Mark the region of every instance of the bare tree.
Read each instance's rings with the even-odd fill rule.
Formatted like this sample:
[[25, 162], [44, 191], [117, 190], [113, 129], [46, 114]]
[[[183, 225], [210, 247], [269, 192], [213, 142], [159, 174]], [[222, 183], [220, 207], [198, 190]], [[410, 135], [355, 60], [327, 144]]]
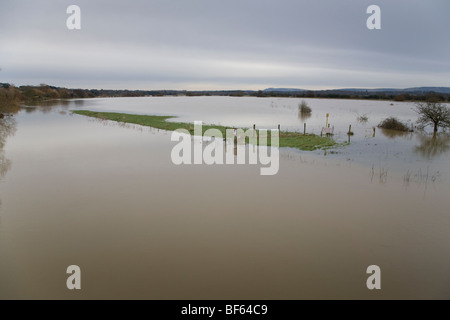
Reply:
[[431, 100], [424, 103], [416, 103], [415, 111], [419, 114], [420, 118], [416, 121], [420, 127], [425, 127], [428, 125], [432, 125], [434, 128], [434, 133], [438, 133], [437, 132], [439, 128], [450, 128], [450, 108], [446, 105], [441, 103], [434, 100]]

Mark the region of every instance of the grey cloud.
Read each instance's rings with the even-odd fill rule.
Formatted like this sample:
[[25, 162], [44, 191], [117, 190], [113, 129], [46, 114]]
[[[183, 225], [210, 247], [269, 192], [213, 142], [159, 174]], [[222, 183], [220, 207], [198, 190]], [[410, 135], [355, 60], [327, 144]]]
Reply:
[[[91, 87], [102, 87], [112, 83], [125, 88], [182, 88], [191, 83], [215, 87], [239, 88], [244, 85], [255, 89], [261, 85], [311, 87], [362, 87], [385, 86], [400, 87], [430, 85], [450, 86], [450, 45], [447, 34], [450, 24], [447, 14], [450, 4], [447, 0], [420, 1], [414, 0], [378, 1], [346, 0], [341, 1], [327, 0], [310, 1], [288, 0], [217, 0], [89, 1], [85, 0], [63, 1], [49, 0], [39, 1], [5, 0], [0, 6], [0, 68], [0, 81], [19, 84], [47, 82], [56, 85]], [[71, 4], [80, 5], [82, 13], [82, 31], [70, 31], [65, 27], [66, 9]], [[382, 8], [382, 30], [369, 31], [365, 26], [367, 17], [366, 8], [375, 2]]]

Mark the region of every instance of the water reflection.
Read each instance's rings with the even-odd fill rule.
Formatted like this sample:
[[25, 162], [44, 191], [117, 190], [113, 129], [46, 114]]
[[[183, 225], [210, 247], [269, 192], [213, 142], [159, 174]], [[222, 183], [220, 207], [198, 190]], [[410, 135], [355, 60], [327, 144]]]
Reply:
[[16, 129], [16, 121], [12, 116], [20, 111], [20, 107], [18, 101], [11, 96], [11, 92], [7, 90], [3, 89], [3, 95], [1, 100], [0, 98], [0, 180], [4, 177], [11, 166], [10, 160], [5, 157], [4, 152], [4, 146], [5, 146], [7, 137], [15, 133]]
[[6, 143], [7, 137], [14, 134], [16, 130], [16, 123], [15, 119], [11, 116], [4, 116], [0, 121], [0, 180], [4, 177], [6, 173], [9, 169], [11, 164], [9, 160], [5, 157], [4, 152], [4, 147]]
[[77, 107], [83, 107], [85, 103], [85, 100], [75, 100], [71, 101], [66, 101], [70, 103], [71, 102]]
[[8, 101], [3, 100], [5, 99], [0, 99], [0, 119], [3, 119], [5, 116], [15, 114], [19, 112], [20, 111], [20, 107], [18, 103], [19, 102], [12, 101], [14, 102]]
[[418, 137], [420, 141], [420, 145], [415, 147], [415, 151], [425, 158], [430, 159], [443, 154], [447, 153], [450, 149], [450, 135], [446, 134], [440, 134], [436, 135], [430, 136], [423, 135], [419, 135]]
[[48, 100], [46, 101], [41, 101], [28, 103], [27, 105], [23, 107], [26, 113], [33, 113], [37, 111], [44, 113], [48, 113], [52, 111], [57, 107], [61, 108], [62, 110], [66, 110], [72, 107], [83, 107], [86, 101], [82, 100]]
[[307, 113], [301, 112], [299, 109], [298, 114], [298, 118], [303, 122], [304, 122], [312, 116], [312, 114], [311, 113]]
[[410, 138], [412, 137], [412, 133], [411, 132], [407, 132], [395, 130], [380, 128], [383, 135], [389, 139], [394, 139], [400, 137]]
[[[441, 212], [449, 206], [448, 159], [428, 165], [425, 160], [405, 162], [418, 142], [403, 139], [389, 140], [380, 134], [373, 140], [339, 149], [339, 157], [329, 150], [326, 159], [315, 154], [288, 149], [280, 152], [280, 171], [275, 176], [261, 177], [256, 167], [249, 165], [211, 166], [175, 166], [170, 159], [172, 148], [170, 132], [137, 126], [143, 130], [161, 134], [146, 134], [124, 129], [135, 126], [77, 116], [58, 116], [58, 107], [50, 114], [21, 112], [16, 118], [20, 130], [15, 138], [7, 141], [7, 154], [15, 164], [0, 185], [3, 201], [2, 212], [7, 219], [1, 229], [0, 254], [0, 284], [0, 298], [72, 299], [74, 294], [65, 287], [67, 265], [77, 264], [85, 271], [83, 281], [91, 287], [77, 296], [88, 299], [209, 299], [294, 299], [373, 298], [373, 293], [366, 290], [364, 272], [369, 264], [392, 265], [390, 285], [381, 291], [379, 298], [449, 298], [450, 292], [442, 291], [450, 264], [448, 237], [449, 217]], [[119, 101], [116, 111], [126, 112], [132, 100], [110, 99], [98, 104], [106, 110]], [[366, 131], [371, 136], [371, 128], [355, 125], [355, 141]], [[442, 185], [434, 190], [433, 180], [438, 179], [438, 170], [444, 172]], [[284, 118], [299, 125], [295, 108]], [[193, 100], [173, 98], [171, 102], [186, 105]], [[329, 276], [331, 265], [341, 270], [338, 276]], [[401, 177], [408, 170], [403, 182], [412, 184], [404, 193]], [[427, 199], [422, 198], [423, 188], [434, 191]], [[351, 122], [346, 118], [341, 126], [343, 135]], [[157, 99], [140, 99], [143, 113], [148, 102]], [[256, 119], [261, 109], [255, 108], [248, 119]], [[308, 128], [314, 128], [315, 116], [308, 120]], [[367, 166], [357, 162], [367, 156]], [[208, 114], [207, 98], [202, 113]], [[276, 113], [264, 112], [267, 119]], [[230, 118], [240, 118], [237, 110]], [[399, 159], [394, 152], [404, 150]], [[159, 115], [168, 111], [160, 106]], [[367, 172], [372, 167], [369, 182]], [[85, 100], [90, 107], [93, 100]]]
[[[0, 118], [0, 181], [4, 177], [11, 167], [11, 161], [6, 158], [4, 151], [4, 147], [6, 143], [7, 137], [14, 134], [16, 130], [16, 122], [13, 116], [9, 115], [8, 116], [4, 116]], [[0, 200], [0, 207], [1, 205], [1, 198]]]
[[305, 112], [301, 110], [301, 106], [299, 104], [298, 109], [298, 118], [302, 121], [300, 122], [304, 122], [312, 116], [312, 113], [310, 112]]

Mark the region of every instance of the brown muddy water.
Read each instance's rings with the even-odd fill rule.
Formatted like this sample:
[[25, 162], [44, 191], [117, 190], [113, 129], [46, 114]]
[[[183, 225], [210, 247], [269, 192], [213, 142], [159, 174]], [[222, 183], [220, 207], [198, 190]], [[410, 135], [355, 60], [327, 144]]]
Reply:
[[[354, 112], [348, 112], [343, 101], [317, 101], [316, 109], [323, 113], [329, 108], [341, 118], [343, 133], [348, 122], [354, 122], [355, 134], [351, 146], [326, 151], [306, 152], [281, 148], [279, 173], [272, 176], [260, 176], [260, 165], [174, 165], [169, 157], [175, 143], [170, 141], [170, 133], [154, 129], [95, 120], [72, 114], [68, 110], [78, 108], [138, 112], [148, 106], [148, 113], [153, 113], [160, 106], [159, 114], [178, 114], [169, 106], [191, 104], [199, 113], [179, 115], [209, 122], [216, 109], [207, 109], [206, 105], [218, 105], [221, 113], [226, 114], [226, 105], [243, 104], [243, 111], [231, 109], [221, 124], [237, 119], [257, 117], [263, 125], [274, 127], [284, 119], [292, 127], [303, 128], [303, 119], [297, 118], [296, 99], [275, 100], [271, 99], [223, 98], [196, 99], [183, 98], [106, 99], [84, 100], [61, 105], [25, 109], [1, 125], [0, 183], [0, 299], [346, 299], [450, 299], [450, 293], [450, 198], [449, 139], [442, 135], [434, 143], [425, 133], [394, 136], [377, 131], [375, 138], [366, 133], [372, 124], [356, 124]], [[390, 103], [350, 101], [351, 109], [363, 113], [369, 111], [376, 122]], [[66, 268], [77, 264], [81, 269], [81, 290], [68, 290]], [[377, 264], [381, 269], [381, 290], [368, 290], [366, 268]], [[311, 130], [319, 130], [324, 117], [312, 114]], [[414, 120], [406, 104], [397, 114]], [[282, 116], [270, 122], [274, 113]], [[277, 108], [276, 103], [289, 106]], [[348, 139], [337, 134], [337, 139]]]

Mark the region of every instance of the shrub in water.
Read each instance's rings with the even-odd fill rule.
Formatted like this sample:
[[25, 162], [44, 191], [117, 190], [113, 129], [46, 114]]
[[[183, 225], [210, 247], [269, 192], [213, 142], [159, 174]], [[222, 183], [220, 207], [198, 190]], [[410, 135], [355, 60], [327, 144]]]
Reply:
[[308, 114], [312, 112], [312, 110], [304, 100], [299, 104], [300, 113], [301, 112], [303, 114]]
[[381, 122], [378, 126], [380, 128], [388, 129], [392, 130], [403, 131], [409, 131], [409, 130], [408, 126], [396, 118], [394, 117], [389, 117]]

